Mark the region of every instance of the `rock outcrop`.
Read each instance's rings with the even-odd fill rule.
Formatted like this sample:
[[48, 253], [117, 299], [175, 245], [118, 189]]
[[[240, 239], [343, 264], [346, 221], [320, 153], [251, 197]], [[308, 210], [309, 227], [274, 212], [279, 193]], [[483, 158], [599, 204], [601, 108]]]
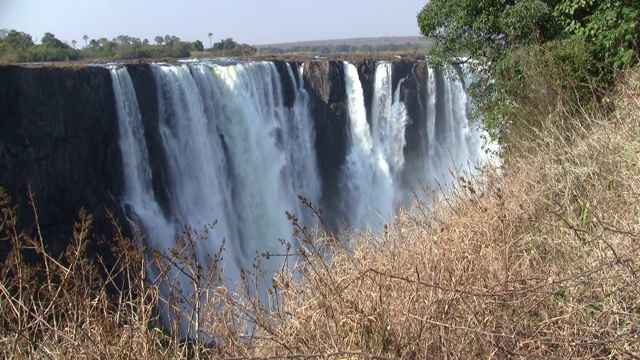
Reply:
[[360, 81], [362, 86], [364, 99], [364, 103], [367, 115], [367, 120], [370, 126], [371, 125], [372, 117], [372, 106], [374, 90], [374, 86], [376, 66], [377, 61], [373, 60], [363, 60], [357, 63], [356, 67], [358, 71]]
[[163, 150], [159, 124], [159, 111], [157, 90], [156, 83], [152, 68], [149, 64], [136, 64], [127, 66], [127, 70], [132, 80], [134, 87], [144, 129], [145, 140], [149, 154], [149, 159], [152, 175], [152, 186], [154, 191], [155, 197], [164, 211], [168, 210], [169, 197], [166, 186], [166, 180], [167, 176], [163, 167], [166, 162], [166, 155]]
[[[327, 210], [336, 213], [340, 211], [337, 194], [339, 194], [338, 187], [339, 171], [346, 158], [348, 134], [348, 110], [343, 63], [334, 61], [306, 61], [304, 65], [305, 88], [309, 94], [310, 102], [310, 111], [315, 123], [316, 139], [315, 146], [319, 170], [322, 182], [323, 203]], [[333, 227], [337, 227], [341, 224], [329, 224]], [[339, 214], [336, 218], [343, 218]]]
[[425, 62], [413, 63], [404, 61], [394, 64], [394, 88], [397, 87], [401, 79], [405, 79], [400, 86], [400, 99], [404, 104], [410, 121], [406, 124], [405, 137], [405, 146], [404, 150], [405, 168], [412, 170], [404, 172], [405, 176], [402, 180], [404, 188], [419, 188], [422, 184], [416, 183], [416, 179], [420, 179], [420, 176], [414, 176], [415, 173], [421, 174], [425, 172], [424, 167], [427, 161], [423, 156], [424, 152], [420, 150], [427, 147], [428, 136], [424, 131], [427, 127], [425, 123], [427, 118], [427, 89], [424, 88], [428, 78], [428, 68]]
[[8, 191], [17, 207], [19, 219], [23, 225], [31, 224], [26, 230], [35, 234], [34, 215], [27, 196], [29, 186], [34, 195], [40, 226], [47, 247], [55, 254], [63, 250], [71, 237], [73, 221], [77, 218], [79, 210], [84, 207], [89, 214], [96, 214], [94, 228], [103, 230], [107, 228], [105, 208], [118, 211], [117, 197], [122, 191], [121, 155], [118, 145], [118, 130], [111, 78], [108, 69], [97, 67], [60, 68], [28, 68], [17, 66], [1, 66], [0, 71], [0, 185]]
[[[295, 89], [298, 85], [298, 68], [296, 63], [289, 63], [279, 60], [273, 61], [273, 62], [280, 76], [280, 81], [282, 85], [283, 101], [285, 106], [291, 108], [295, 100]], [[295, 83], [291, 82], [291, 76], [292, 74], [294, 79]], [[289, 67], [292, 73], [291, 75], [289, 73]]]

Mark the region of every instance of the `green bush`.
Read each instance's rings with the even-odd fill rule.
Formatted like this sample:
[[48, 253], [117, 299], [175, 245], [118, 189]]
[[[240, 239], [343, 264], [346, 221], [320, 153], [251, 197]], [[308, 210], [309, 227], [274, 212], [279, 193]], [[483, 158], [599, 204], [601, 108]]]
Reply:
[[527, 137], [541, 126], [535, 122], [545, 117], [525, 113], [534, 108], [540, 115], [553, 113], [559, 104], [570, 112], [589, 111], [600, 104], [605, 90], [613, 85], [616, 69], [632, 66], [636, 62], [640, 43], [640, 5], [638, 0], [527, 0], [512, 2], [497, 0], [431, 0], [418, 15], [418, 24], [423, 35], [432, 39], [434, 43], [429, 60], [435, 65], [460, 62], [460, 56], [471, 58], [480, 79], [470, 91], [476, 100], [476, 118], [481, 119], [489, 133], [505, 145], [505, 140], [514, 137]]
[[640, 2], [636, 0], [609, 0], [605, 1], [583, 0], [563, 0], [554, 8], [554, 15], [567, 34], [584, 38], [594, 58], [615, 68], [623, 68], [633, 63], [636, 59], [640, 44]]
[[483, 124], [493, 138], [499, 140], [507, 150], [514, 137], [521, 139], [536, 135], [543, 125], [540, 120], [560, 108], [573, 120], [582, 118], [580, 114], [596, 105], [603, 92], [598, 89], [597, 64], [591, 57], [588, 48], [581, 38], [570, 38], [548, 42], [543, 45], [531, 45], [514, 48], [508, 55], [500, 58], [492, 64], [490, 77], [485, 77], [471, 86], [470, 92], [476, 101], [476, 118], [482, 118]]

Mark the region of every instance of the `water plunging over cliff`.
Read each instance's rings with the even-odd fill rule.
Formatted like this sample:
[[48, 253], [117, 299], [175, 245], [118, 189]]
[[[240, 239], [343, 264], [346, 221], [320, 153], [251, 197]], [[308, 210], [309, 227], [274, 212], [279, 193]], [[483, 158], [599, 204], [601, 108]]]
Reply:
[[[329, 64], [343, 69], [342, 81], [322, 95], [307, 79], [304, 66], [286, 63], [278, 68], [273, 62], [250, 62], [224, 65], [202, 62], [151, 66], [157, 99], [157, 118], [153, 124], [143, 123], [132, 80], [124, 67], [111, 68], [120, 126], [120, 146], [124, 162], [125, 188], [122, 201], [131, 219], [140, 223], [147, 235], [147, 245], [162, 251], [172, 249], [186, 225], [196, 230], [217, 221], [207, 240], [196, 242], [197, 261], [202, 265], [224, 245], [221, 279], [232, 286], [239, 280], [240, 269], [250, 267], [255, 256], [266, 253], [275, 254], [285, 252], [279, 239], [291, 239], [292, 227], [284, 212], [296, 214], [303, 225], [313, 225], [309, 212], [298, 202], [297, 195], [302, 195], [314, 204], [328, 209], [324, 216], [332, 223], [346, 223], [357, 228], [379, 230], [402, 205], [408, 206], [416, 184], [433, 185], [455, 163], [458, 167], [480, 160], [480, 132], [469, 127], [466, 118], [467, 99], [462, 80], [430, 68], [421, 78], [414, 69], [394, 81], [394, 65], [389, 62], [376, 63], [370, 110], [365, 104], [365, 92], [356, 66], [345, 62]], [[331, 139], [346, 150], [345, 158], [332, 160], [338, 167], [330, 169], [318, 160], [327, 145], [317, 139]], [[341, 105], [347, 110], [346, 121], [330, 123], [325, 119], [313, 117], [323, 105], [338, 114]], [[169, 278], [177, 278], [184, 293], [190, 293], [189, 281], [175, 269]], [[274, 260], [266, 264], [267, 276], [280, 265]], [[320, 174], [338, 173], [335, 185]], [[342, 131], [347, 134], [343, 144], [337, 136]], [[189, 332], [186, 319], [182, 326], [183, 334]], [[328, 188], [336, 189], [336, 194], [326, 194]], [[414, 102], [407, 108], [410, 95]], [[343, 98], [331, 94], [345, 93]], [[315, 92], [311, 102], [309, 91]], [[328, 199], [337, 199], [333, 206]], [[182, 310], [189, 311], [188, 303]]]
[[396, 96], [392, 95], [391, 64], [385, 62], [377, 64], [374, 80], [374, 97], [372, 106], [371, 127], [367, 121], [362, 88], [357, 71], [354, 65], [345, 62], [345, 79], [348, 97], [350, 143], [342, 175], [345, 213], [349, 214], [348, 220], [349, 224], [358, 228], [371, 228], [376, 231], [389, 221], [395, 210], [399, 207], [401, 198], [399, 184], [399, 176], [404, 164], [403, 148], [405, 143], [404, 132], [407, 116], [402, 103], [398, 99], [400, 86], [397, 87]]

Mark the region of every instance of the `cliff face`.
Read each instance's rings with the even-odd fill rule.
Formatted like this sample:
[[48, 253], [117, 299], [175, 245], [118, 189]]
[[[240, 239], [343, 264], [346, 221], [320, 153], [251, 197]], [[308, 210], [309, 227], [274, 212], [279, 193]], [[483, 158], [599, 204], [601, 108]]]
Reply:
[[106, 221], [104, 207], [117, 210], [116, 199], [122, 188], [121, 158], [118, 143], [118, 130], [111, 78], [108, 70], [96, 67], [68, 68], [26, 68], [15, 66], [2, 66], [0, 70], [0, 183], [13, 198], [22, 224], [33, 224], [33, 212], [28, 204], [27, 189], [29, 185], [34, 194], [42, 231], [48, 246], [54, 253], [61, 251], [70, 237], [72, 229], [71, 225], [82, 206], [91, 214], [97, 214], [95, 226], [103, 229]]
[[[322, 188], [324, 207], [329, 211], [336, 212], [340, 211], [338, 204], [338, 177], [340, 168], [344, 162], [347, 150], [348, 122], [348, 109], [343, 66], [343, 62], [327, 61], [312, 61], [304, 63], [305, 87], [310, 97], [310, 111], [315, 123], [316, 139], [316, 151], [320, 175], [322, 179]], [[335, 228], [340, 224], [329, 224]]]
[[[60, 68], [28, 68], [16, 66], [2, 66], [0, 70], [0, 186], [5, 187], [14, 200], [23, 224], [33, 224], [34, 218], [27, 197], [27, 186], [33, 190], [43, 233], [49, 247], [55, 252], [61, 251], [70, 237], [73, 222], [82, 206], [95, 217], [94, 231], [107, 236], [113, 232], [104, 215], [105, 209], [113, 210], [122, 225], [126, 223], [119, 201], [123, 191], [122, 161], [119, 147], [118, 122], [110, 73], [108, 69], [96, 67]], [[315, 123], [316, 139], [315, 145], [324, 194], [321, 206], [328, 211], [339, 212], [338, 199], [338, 177], [347, 152], [348, 128], [348, 112], [343, 63], [335, 61], [304, 61], [304, 86], [309, 95], [310, 110]], [[147, 64], [131, 64], [126, 66], [133, 82], [145, 130], [145, 136], [150, 154], [154, 193], [165, 210], [167, 199], [163, 153], [158, 125], [158, 99], [152, 67]], [[394, 90], [403, 78], [401, 94], [411, 119], [423, 119], [424, 90], [419, 87], [426, 75], [426, 65], [405, 61], [394, 64]], [[295, 86], [299, 85], [298, 64], [275, 61], [281, 79], [284, 104], [290, 108], [295, 100]], [[364, 60], [356, 64], [363, 88], [369, 121], [370, 117], [376, 61]], [[409, 123], [407, 131], [407, 147], [422, 146], [417, 124]], [[419, 163], [419, 159], [407, 159], [408, 165]], [[330, 224], [337, 228], [341, 224]]]
[[[150, 154], [149, 158], [152, 175], [152, 184], [155, 197], [160, 203], [162, 209], [167, 209], [169, 196], [166, 187], [166, 175], [162, 164], [166, 163], [165, 153], [162, 149], [162, 141], [159, 126], [159, 110], [156, 83], [151, 66], [147, 64], [127, 65], [127, 70], [132, 80], [135, 91], [143, 125], [145, 129], [145, 141], [148, 147]], [[117, 118], [113, 120], [117, 123]]]
[[[424, 131], [427, 127], [425, 123], [427, 118], [426, 110], [427, 98], [427, 89], [424, 88], [427, 83], [428, 73], [428, 68], [426, 63], [422, 62], [418, 63], [413, 63], [404, 61], [394, 64], [394, 89], [400, 85], [400, 99], [405, 105], [409, 119], [405, 132], [405, 146], [404, 150], [405, 168], [413, 170], [405, 173], [405, 178], [401, 179], [405, 188], [419, 188], [420, 184], [415, 181], [420, 178], [412, 173], [424, 173], [424, 169], [427, 159], [422, 158], [420, 154], [424, 153], [418, 149], [423, 149], [427, 147], [426, 143], [428, 136]], [[402, 78], [404, 81], [399, 85]]]

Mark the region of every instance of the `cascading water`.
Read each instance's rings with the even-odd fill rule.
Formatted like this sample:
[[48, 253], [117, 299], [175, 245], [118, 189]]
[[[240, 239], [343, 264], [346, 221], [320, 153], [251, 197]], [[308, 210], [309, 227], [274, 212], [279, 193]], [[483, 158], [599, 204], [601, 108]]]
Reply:
[[[132, 219], [140, 223], [147, 234], [146, 245], [166, 254], [174, 247], [184, 225], [198, 230], [218, 220], [207, 240], [195, 242], [197, 262], [205, 267], [209, 256], [215, 254], [226, 240], [223, 265], [224, 275], [230, 288], [239, 281], [240, 268], [249, 266], [256, 255], [264, 253], [284, 253], [282, 247], [277, 240], [290, 238], [291, 225], [285, 216], [285, 211], [302, 213], [296, 194], [303, 194], [312, 202], [318, 202], [320, 185], [313, 146], [313, 125], [302, 85], [296, 88], [296, 99], [291, 110], [284, 106], [277, 72], [272, 63], [248, 63], [229, 66], [206, 64], [152, 65], [157, 86], [159, 110], [159, 128], [166, 163], [162, 165], [167, 174], [168, 210], [162, 211], [151, 189], [151, 173], [142, 123], [132, 82], [125, 68], [111, 68], [120, 122], [120, 147], [125, 160], [126, 190], [123, 202], [131, 211]], [[193, 300], [187, 299], [193, 291], [190, 280], [176, 268], [163, 276], [175, 287], [177, 283], [186, 303], [181, 311], [188, 313]], [[181, 320], [180, 329], [190, 336], [192, 319]], [[169, 298], [168, 289], [165, 285], [163, 298]]]
[[[174, 245], [166, 240], [170, 237], [174, 243], [177, 238], [177, 233], [174, 225], [166, 219], [152, 191], [152, 177], [142, 121], [132, 81], [126, 69], [113, 67], [110, 69], [119, 120], [120, 147], [123, 159], [123, 171], [125, 175], [125, 190], [122, 200], [127, 214], [134, 227], [137, 223], [143, 226], [147, 241], [146, 246], [161, 251], [167, 251]], [[174, 271], [169, 276], [184, 285], [187, 279], [181, 274]], [[159, 274], [153, 268], [149, 269], [151, 280], [155, 280]], [[166, 300], [168, 289], [166, 283], [162, 290]], [[186, 318], [180, 326], [183, 330], [188, 327]], [[188, 295], [190, 289], [184, 287], [181, 291]], [[166, 309], [161, 302], [161, 309], [166, 315]], [[188, 311], [188, 307], [182, 309]]]
[[[218, 265], [218, 280], [233, 288], [240, 279], [240, 269], [250, 267], [256, 256], [266, 253], [275, 254], [286, 252], [279, 239], [291, 240], [292, 227], [284, 212], [295, 213], [304, 225], [312, 225], [308, 209], [304, 209], [296, 197], [301, 194], [312, 203], [322, 205], [323, 194], [317, 162], [314, 121], [311, 116], [311, 104], [305, 86], [304, 66], [296, 68], [287, 63], [282, 76], [273, 62], [250, 62], [225, 65], [207, 62], [191, 62], [171, 65], [151, 64], [156, 86], [158, 105], [157, 144], [149, 147], [139, 109], [132, 81], [125, 67], [111, 67], [120, 127], [120, 146], [124, 160], [125, 190], [122, 201], [131, 219], [141, 225], [146, 234], [146, 245], [166, 255], [174, 247], [185, 226], [198, 230], [217, 221], [206, 240], [195, 242], [196, 260], [202, 267], [224, 244], [223, 259]], [[376, 67], [369, 125], [362, 87], [356, 67], [348, 63], [343, 63], [349, 118], [347, 152], [341, 167], [338, 187], [341, 210], [350, 226], [362, 229], [379, 230], [415, 191], [401, 180], [416, 176], [416, 183], [432, 184], [453, 164], [473, 163], [480, 158], [480, 131], [467, 126], [466, 109], [469, 104], [461, 79], [428, 68], [424, 99], [419, 99], [426, 119], [411, 119], [401, 97], [402, 84], [407, 80], [418, 81], [414, 72], [399, 81], [394, 91], [392, 82], [393, 66], [390, 62], [379, 62]], [[180, 290], [185, 301], [179, 310], [189, 315], [193, 306], [193, 283], [187, 276], [175, 267], [163, 276], [162, 297], [168, 299], [174, 290]], [[420, 124], [421, 147], [410, 147], [415, 154], [408, 154], [406, 128], [413, 120]], [[193, 337], [193, 318], [184, 318], [180, 324], [181, 335]], [[288, 108], [283, 98], [283, 85], [292, 85], [294, 102]], [[262, 264], [268, 278], [281, 265], [274, 261]], [[405, 160], [408, 155], [421, 159], [419, 165], [410, 168]], [[159, 156], [157, 169], [152, 171], [150, 155]], [[162, 180], [154, 179], [154, 171], [162, 173]], [[158, 201], [159, 190], [167, 200]]]
[[455, 71], [449, 69], [450, 73], [445, 76], [451, 78], [448, 82], [450, 89], [449, 93], [452, 110], [451, 118], [452, 128], [454, 129], [455, 139], [449, 147], [453, 154], [453, 163], [457, 166], [457, 170], [462, 173], [473, 173], [474, 160], [478, 159], [481, 154], [482, 143], [480, 137], [482, 133], [478, 127], [478, 124], [472, 124], [467, 121], [467, 113], [469, 101], [463, 81]]
[[426, 146], [424, 150], [425, 166], [424, 180], [427, 187], [445, 189], [451, 185], [457, 175], [471, 175], [476, 172], [474, 168], [477, 162], [486, 162], [485, 155], [482, 150], [482, 140], [483, 132], [478, 124], [469, 123], [467, 119], [470, 104], [463, 81], [453, 69], [445, 69], [441, 70], [428, 68], [426, 130], [424, 134]]
[[391, 78], [391, 64], [384, 62], [377, 65], [375, 75], [374, 97], [372, 107], [372, 127], [368, 124], [362, 89], [357, 70], [353, 64], [344, 62], [346, 90], [348, 96], [349, 122], [349, 136], [350, 140], [346, 160], [342, 170], [343, 204], [345, 213], [349, 214], [348, 223], [356, 228], [378, 230], [386, 223], [397, 209], [399, 198], [397, 177], [403, 168], [404, 128], [406, 121], [406, 113], [401, 103], [393, 100]]

